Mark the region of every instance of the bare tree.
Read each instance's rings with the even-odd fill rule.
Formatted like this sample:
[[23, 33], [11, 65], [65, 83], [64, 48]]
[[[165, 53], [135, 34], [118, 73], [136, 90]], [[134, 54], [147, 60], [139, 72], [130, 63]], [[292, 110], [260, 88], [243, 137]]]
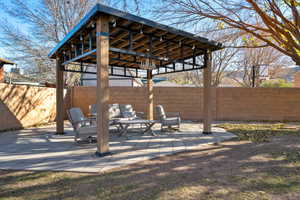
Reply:
[[[11, 23], [9, 19], [0, 24], [3, 37], [0, 42], [9, 52], [11, 56], [15, 60], [23, 65], [28, 66], [26, 71], [31, 72], [40, 79], [45, 80], [54, 80], [55, 76], [53, 63], [47, 56], [49, 52], [79, 21], [91, 7], [95, 1], [69, 0], [43, 0], [37, 1], [35, 6], [31, 1], [17, 0], [13, 4], [8, 2], [1, 2], [4, 12], [6, 12], [11, 19], [17, 20], [18, 23]], [[24, 24], [24, 26], [20, 26], [20, 24]]]
[[[254, 87], [258, 87], [260, 84], [261, 77], [263, 74], [271, 79], [275, 77], [289, 62], [285, 55], [278, 51], [270, 47], [263, 47], [261, 48], [249, 48], [241, 49], [238, 55], [238, 58], [235, 63], [235, 68], [231, 72], [226, 75], [230, 77], [242, 86], [245, 87], [251, 87], [254, 85]], [[253, 82], [254, 77], [254, 83]]]
[[226, 70], [230, 69], [231, 66], [235, 56], [238, 52], [238, 50], [236, 49], [231, 49], [227, 48], [216, 52], [213, 54], [212, 71], [213, 71], [212, 78], [212, 85], [216, 87], [220, 85], [222, 81], [226, 74], [225, 75]]
[[[238, 53], [238, 49], [231, 49], [228, 48], [213, 52], [212, 69], [212, 86], [217, 87], [221, 85], [222, 81], [225, 77], [226, 73], [226, 70], [229, 70], [231, 66], [232, 67], [234, 60], [234, 56]], [[202, 70], [196, 70], [198, 71], [185, 72], [180, 76], [176, 76], [172, 77], [172, 80], [179, 82], [181, 82], [187, 84], [193, 84], [197, 86], [201, 86], [203, 82], [202, 74]]]
[[[212, 74], [212, 85], [216, 87], [221, 85], [222, 81], [225, 77], [231, 79], [239, 85], [243, 87], [252, 87], [253, 83], [253, 68], [254, 70], [254, 76], [255, 82], [254, 86], [259, 87], [262, 74], [264, 74], [271, 79], [276, 77], [282, 72], [284, 67], [290, 64], [290, 60], [286, 56], [280, 52], [270, 47], [262, 47], [260, 48], [227, 48], [214, 52], [213, 51]], [[191, 72], [186, 72], [181, 75], [174, 76], [170, 76], [169, 79], [173, 80], [174, 82], [187, 84], [191, 83], [198, 86], [202, 86], [202, 71], [193, 71]], [[251, 41], [254, 43], [256, 41]]]
[[172, 22], [176, 19], [182, 23], [198, 23], [203, 20], [218, 21], [220, 26], [225, 29], [231, 29], [239, 33], [242, 38], [245, 35], [250, 35], [256, 38], [258, 42], [254, 47], [261, 46], [261, 47], [270, 46], [289, 57], [298, 65], [300, 65], [300, 15], [299, 11], [300, 3], [298, 0], [262, 0], [258, 1], [252, 0], [239, 1], [231, 0], [164, 0], [169, 4], [163, 8], [163, 12], [172, 17]]
[[[217, 88], [221, 83], [226, 74], [226, 70], [228, 70], [234, 65], [235, 61], [235, 57], [241, 49], [238, 48], [225, 48], [218, 51], [213, 52], [212, 61], [212, 85]], [[236, 39], [236, 35], [229, 30], [224, 30], [217, 27], [213, 27], [211, 26], [202, 26], [202, 33], [204, 37], [208, 37], [215, 40], [222, 42], [228, 42], [234, 44]], [[185, 72], [180, 76], [171, 76], [170, 78], [176, 82], [189, 83], [193, 84], [197, 86], [201, 86], [203, 81], [202, 78], [202, 70], [198, 71]], [[215, 28], [217, 31], [210, 32], [211, 28]], [[218, 26], [218, 24], [215, 25]]]
[[[27, 67], [26, 71], [36, 75], [41, 80], [55, 80], [54, 65], [53, 61], [49, 60], [48, 55], [49, 51], [72, 29], [91, 8], [96, 3], [102, 3], [117, 6], [122, 6], [127, 9], [139, 10], [138, 0], [134, 0], [135, 4], [127, 0], [51, 0], [39, 0], [35, 1], [23, 0], [8, 1], [0, 0], [0, 10], [8, 15], [10, 19], [0, 20], [0, 30], [2, 37], [0, 39], [0, 43], [8, 52], [11, 58], [22, 65]], [[67, 82], [78, 82], [79, 75], [74, 73], [70, 74], [67, 74]]]

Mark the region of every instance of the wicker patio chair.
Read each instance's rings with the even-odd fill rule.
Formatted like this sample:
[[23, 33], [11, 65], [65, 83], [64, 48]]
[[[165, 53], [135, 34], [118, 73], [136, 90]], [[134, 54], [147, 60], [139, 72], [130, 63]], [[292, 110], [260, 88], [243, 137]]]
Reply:
[[144, 113], [142, 112], [136, 112], [133, 108], [131, 104], [119, 104], [120, 114], [121, 114], [121, 118], [138, 119], [140, 119], [144, 117]]
[[167, 116], [162, 105], [157, 105], [156, 107], [156, 111], [157, 119], [161, 124], [161, 131], [165, 130], [163, 129], [164, 127], [180, 129], [181, 118], [180, 117], [179, 113], [171, 112], [173, 113], [166, 113], [169, 115]]
[[91, 143], [96, 142], [96, 128], [95, 118], [86, 118], [82, 112], [80, 108], [72, 108], [68, 110], [67, 113], [69, 120], [71, 123], [75, 133], [75, 140], [76, 142], [83, 141], [87, 141]]
[[92, 116], [96, 116], [97, 114], [97, 105], [95, 104], [91, 104], [93, 105], [89, 105], [89, 115]]

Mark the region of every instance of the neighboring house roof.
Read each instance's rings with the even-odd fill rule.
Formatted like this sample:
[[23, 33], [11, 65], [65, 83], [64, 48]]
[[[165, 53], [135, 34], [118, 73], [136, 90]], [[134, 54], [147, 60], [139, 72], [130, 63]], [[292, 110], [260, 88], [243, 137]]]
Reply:
[[[14, 65], [15, 63], [6, 59], [2, 58], [0, 58], [0, 64], [6, 64]], [[0, 65], [0, 66], [1, 66], [2, 65]]]
[[[152, 79], [154, 83], [155, 84], [163, 81], [167, 81], [167, 78], [165, 77], [153, 77], [153, 79]], [[139, 80], [141, 81], [141, 82], [145, 84], [147, 83], [147, 79], [145, 78], [143, 78]]]
[[241, 84], [240, 84], [236, 81], [229, 77], [224, 77], [221, 82], [218, 86], [219, 87], [241, 87]]
[[160, 82], [154, 83], [154, 87], [196, 87], [195, 85], [185, 84], [178, 84], [173, 82], [167, 81], [162, 81]]

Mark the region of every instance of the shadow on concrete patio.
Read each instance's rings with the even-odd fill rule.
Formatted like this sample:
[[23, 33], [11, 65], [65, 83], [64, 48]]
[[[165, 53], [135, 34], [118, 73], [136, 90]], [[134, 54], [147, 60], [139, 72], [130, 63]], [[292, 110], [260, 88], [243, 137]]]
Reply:
[[[1, 172], [0, 185], [4, 183], [10, 186], [0, 192], [0, 197], [21, 197], [25, 195], [28, 197], [41, 193], [38, 199], [59, 199], [63, 198], [94, 199], [98, 198], [109, 199], [182, 199], [188, 197], [191, 199], [207, 199], [211, 198], [230, 199], [259, 199], [275, 197], [282, 199], [288, 195], [289, 199], [296, 199], [300, 196], [296, 192], [298, 191], [300, 184], [299, 174], [300, 170], [299, 165], [290, 163], [286, 160], [276, 158], [272, 156], [275, 152], [289, 151], [291, 150], [286, 143], [300, 143], [299, 137], [288, 141], [273, 141], [269, 143], [259, 144], [244, 142], [226, 142], [216, 146], [204, 146], [199, 149], [170, 156], [157, 158], [150, 161], [146, 161], [134, 164], [113, 172], [107, 173], [101, 175], [91, 174], [77, 174], [65, 172], [61, 172], [57, 174], [53, 172], [9, 172], [5, 171]], [[20, 187], [14, 189], [11, 185], [16, 184], [19, 179], [25, 182], [41, 180], [42, 184], [26, 186], [24, 184]]]
[[126, 137], [120, 137], [115, 134], [111, 134], [110, 145], [110, 149], [113, 154], [103, 158], [99, 158], [94, 155], [96, 151], [96, 144], [91, 144], [79, 145], [74, 142], [74, 135], [69, 124], [66, 125], [67, 135], [55, 135], [55, 127], [35, 128], [18, 131], [13, 134], [9, 132], [1, 135], [0, 158], [0, 169], [50, 170], [63, 171], [92, 172], [101, 172], [128, 165], [134, 163], [155, 158], [155, 157], [168, 155], [193, 149], [205, 145], [219, 142], [234, 137], [234, 135], [226, 132], [222, 129], [214, 128], [214, 134], [210, 135], [202, 135], [200, 124], [190, 123], [183, 123], [181, 132], [163, 133], [156, 136], [148, 135], [141, 135], [138, 133], [131, 133]]

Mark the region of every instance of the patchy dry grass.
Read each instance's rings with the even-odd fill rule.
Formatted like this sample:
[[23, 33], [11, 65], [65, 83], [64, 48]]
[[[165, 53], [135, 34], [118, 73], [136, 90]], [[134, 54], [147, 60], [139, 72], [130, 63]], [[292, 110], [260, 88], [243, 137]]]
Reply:
[[268, 142], [269, 140], [272, 136], [285, 135], [295, 135], [299, 134], [299, 130], [291, 128], [287, 128], [284, 123], [280, 123], [276, 124], [222, 124], [217, 126], [225, 129], [227, 129], [226, 130], [235, 134], [238, 136], [238, 140], [248, 140], [254, 142]]
[[[296, 200], [300, 199], [300, 133], [296, 130], [286, 130], [283, 125], [221, 125], [230, 131], [239, 135], [239, 141], [228, 141], [218, 145], [207, 146], [197, 150], [143, 162], [104, 174], [91, 174], [64, 172], [41, 172], [19, 171], [0, 171], [0, 200], [35, 200], [58, 199], [91, 200], [95, 199], [108, 200], [114, 199], [121, 200], [147, 200], [177, 200], [181, 199], [190, 200], [194, 199], [217, 200], [221, 199], [230, 200], [258, 200], [283, 199]], [[257, 133], [267, 135], [265, 140], [259, 140], [249, 134]]]

